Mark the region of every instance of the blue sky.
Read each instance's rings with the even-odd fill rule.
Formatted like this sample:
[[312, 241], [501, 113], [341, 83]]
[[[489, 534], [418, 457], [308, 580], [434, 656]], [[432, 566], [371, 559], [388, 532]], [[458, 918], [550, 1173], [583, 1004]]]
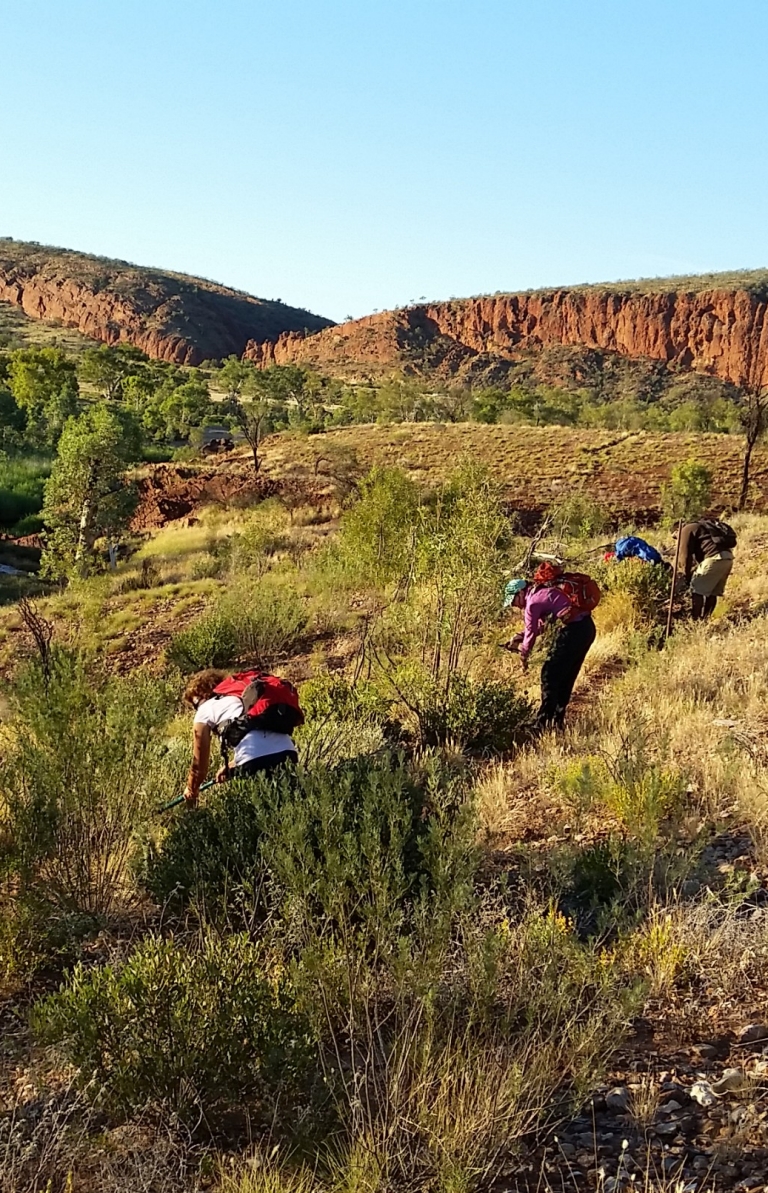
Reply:
[[758, 0], [472, 0], [146, 0], [0, 0], [3, 90], [0, 102], [0, 233], [199, 274], [339, 319], [412, 301], [558, 284], [767, 266], [768, 3]]

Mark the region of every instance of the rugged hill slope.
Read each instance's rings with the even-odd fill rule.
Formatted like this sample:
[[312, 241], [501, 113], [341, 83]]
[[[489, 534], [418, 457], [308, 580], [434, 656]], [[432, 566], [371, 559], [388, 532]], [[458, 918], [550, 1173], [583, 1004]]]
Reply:
[[452, 376], [501, 375], [525, 354], [540, 353], [555, 345], [575, 346], [664, 362], [679, 369], [694, 369], [740, 386], [768, 384], [768, 271], [735, 274], [511, 294], [430, 304], [372, 316], [309, 335], [287, 333], [272, 343], [250, 342], [245, 355], [261, 364], [297, 362], [311, 364], [346, 375], [381, 372], [397, 367]]
[[330, 325], [331, 321], [279, 302], [263, 300], [202, 279], [146, 268], [68, 250], [0, 238], [0, 302], [13, 304], [35, 319], [55, 321], [108, 344], [126, 340], [151, 356], [190, 365], [232, 354], [241, 354], [249, 340], [269, 341], [286, 332], [315, 332]]

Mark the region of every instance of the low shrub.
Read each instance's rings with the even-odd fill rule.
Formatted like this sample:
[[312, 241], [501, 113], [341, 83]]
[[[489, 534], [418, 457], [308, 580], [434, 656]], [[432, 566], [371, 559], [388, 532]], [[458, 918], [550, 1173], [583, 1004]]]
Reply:
[[671, 523], [681, 519], [687, 521], [702, 515], [710, 505], [713, 478], [710, 470], [699, 461], [690, 458], [672, 468], [670, 483], [662, 488], [662, 500], [667, 521]]
[[[649, 625], [661, 624], [665, 621], [671, 582], [671, 570], [660, 564], [650, 564], [638, 559], [629, 559], [621, 562], [608, 564], [596, 577], [605, 593], [624, 598], [628, 615], [632, 621]], [[598, 620], [602, 605], [598, 607]]]
[[227, 938], [206, 937], [200, 949], [192, 950], [171, 939], [148, 938], [139, 945], [124, 964], [88, 968], [78, 964], [65, 987], [33, 1008], [33, 1026], [40, 1041], [61, 1045], [68, 1058], [79, 1068], [80, 1083], [112, 1111], [124, 1115], [154, 1104], [195, 1126], [203, 1116], [211, 1127], [222, 1110], [255, 1106], [269, 1120], [279, 1102], [282, 1115], [288, 1111], [293, 1097], [313, 1083], [317, 1061], [307, 1022], [298, 1009], [285, 976], [267, 971], [263, 954], [244, 934]]
[[423, 744], [438, 746], [452, 743], [463, 749], [481, 753], [505, 752], [524, 737], [532, 721], [533, 706], [508, 682], [489, 678], [477, 680], [460, 672], [452, 672], [444, 680], [436, 681], [421, 669], [411, 665], [403, 668], [394, 681], [405, 703], [416, 718], [419, 737]]
[[287, 584], [265, 580], [252, 587], [244, 582], [231, 590], [199, 619], [173, 637], [167, 649], [168, 660], [186, 673], [210, 667], [225, 667], [239, 660], [248, 660], [264, 668], [270, 668], [279, 656], [288, 652], [294, 647], [307, 622], [304, 606], [297, 592]]
[[356, 923], [371, 938], [390, 944], [406, 923], [406, 910], [430, 891], [449, 905], [467, 898], [476, 861], [474, 811], [465, 792], [432, 762], [421, 774], [404, 766], [398, 757], [353, 760], [332, 768], [320, 766], [250, 782], [233, 782], [218, 789], [203, 808], [181, 816], [148, 863], [146, 885], [158, 901], [195, 899], [209, 915], [237, 917], [249, 923], [266, 913], [268, 899], [280, 904], [286, 921], [294, 924], [294, 940], [307, 933], [330, 931], [332, 925]]

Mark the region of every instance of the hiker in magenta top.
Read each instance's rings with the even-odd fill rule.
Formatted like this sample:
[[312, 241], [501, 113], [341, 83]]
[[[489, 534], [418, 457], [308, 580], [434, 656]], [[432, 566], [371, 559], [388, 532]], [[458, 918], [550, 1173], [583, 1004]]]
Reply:
[[558, 587], [539, 587], [530, 585], [526, 588], [524, 606], [524, 631], [518, 647], [518, 653], [525, 663], [538, 637], [546, 627], [557, 620], [574, 622], [582, 619], [590, 614], [573, 613], [573, 607], [570, 601]]
[[525, 670], [529, 655], [538, 637], [547, 626], [553, 624], [558, 628], [541, 670], [541, 703], [536, 719], [537, 728], [563, 728], [566, 711], [576, 679], [596, 635], [595, 625], [591, 613], [576, 608], [565, 592], [554, 583], [532, 584], [522, 578], [510, 582], [505, 590], [504, 606], [518, 608], [524, 612], [524, 630], [507, 643], [507, 648], [518, 651]]

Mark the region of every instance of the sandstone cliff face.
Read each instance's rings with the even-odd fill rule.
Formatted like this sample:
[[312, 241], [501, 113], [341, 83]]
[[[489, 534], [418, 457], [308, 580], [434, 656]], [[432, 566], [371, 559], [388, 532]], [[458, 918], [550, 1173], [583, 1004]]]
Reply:
[[231, 354], [241, 355], [249, 339], [270, 340], [291, 329], [313, 332], [330, 325], [330, 321], [278, 302], [269, 302], [199, 279], [148, 269], [72, 252], [0, 239], [0, 301], [16, 304], [31, 318], [59, 322], [97, 340], [112, 344], [122, 341], [135, 345], [152, 357], [194, 366], [206, 359], [218, 359]]
[[766, 321], [767, 301], [761, 292], [738, 288], [649, 293], [629, 290], [590, 288], [492, 297], [439, 303], [373, 316], [308, 336], [284, 335], [272, 344], [250, 342], [245, 355], [260, 364], [297, 362], [325, 366], [397, 367], [418, 352], [424, 357], [433, 346], [449, 371], [459, 373], [474, 358], [513, 360], [523, 351], [557, 345], [576, 345], [661, 361], [705, 373], [740, 386], [768, 385], [768, 325]]

